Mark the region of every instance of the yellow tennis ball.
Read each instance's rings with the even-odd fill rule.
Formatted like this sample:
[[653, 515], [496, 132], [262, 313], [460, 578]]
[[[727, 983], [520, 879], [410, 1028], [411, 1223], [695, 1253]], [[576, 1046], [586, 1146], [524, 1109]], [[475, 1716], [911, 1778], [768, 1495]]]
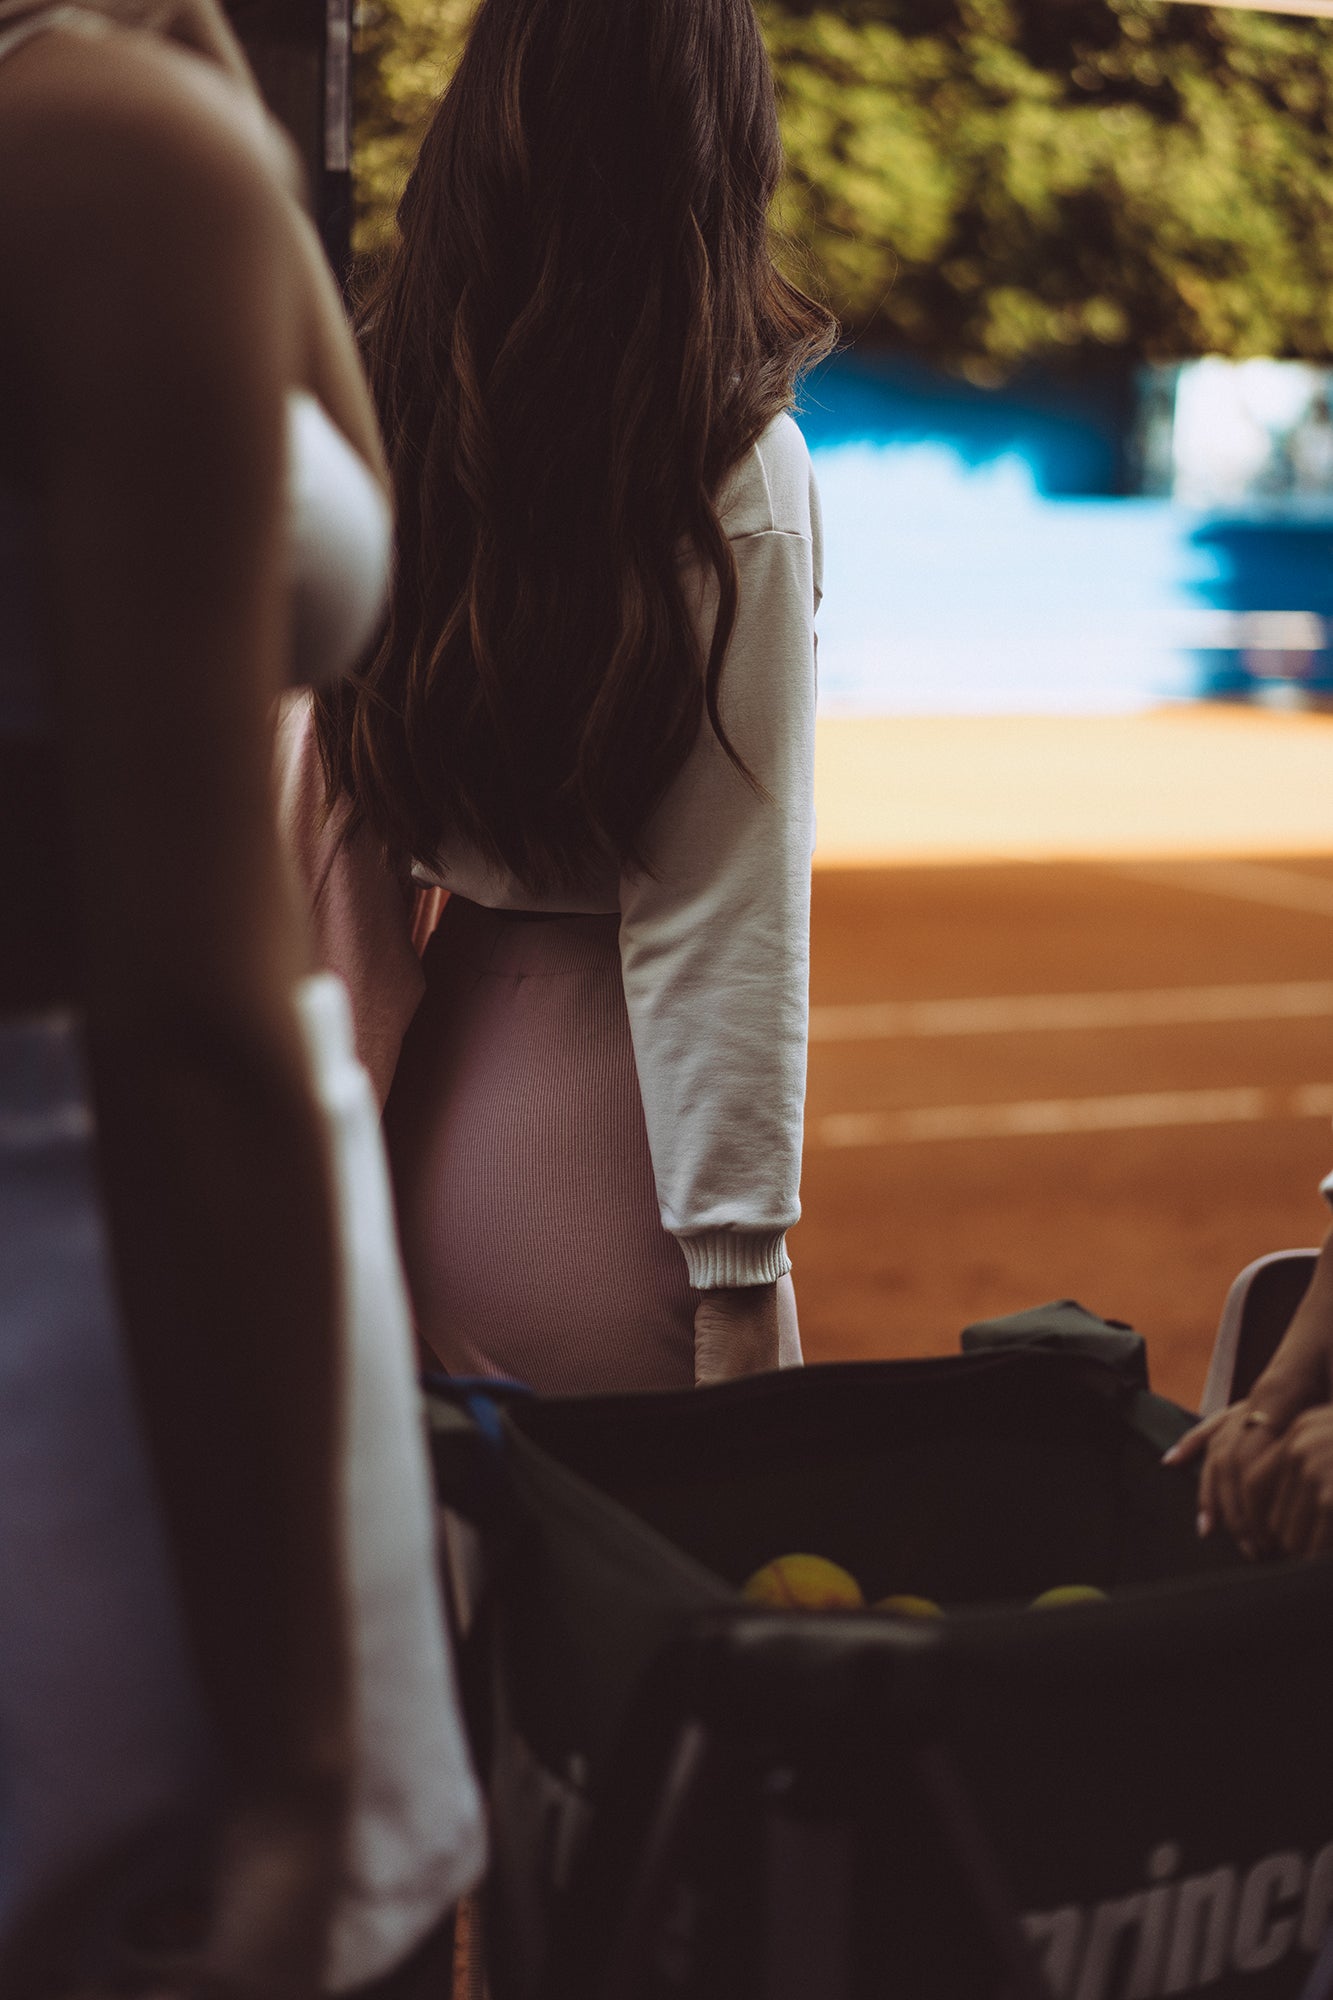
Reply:
[[921, 1619], [941, 1618], [945, 1615], [941, 1606], [935, 1601], [923, 1596], [907, 1593], [899, 1593], [890, 1595], [876, 1602], [872, 1608], [877, 1611], [888, 1613], [904, 1618]]
[[863, 1608], [865, 1601], [859, 1583], [846, 1569], [824, 1558], [810, 1554], [794, 1553], [776, 1558], [756, 1571], [742, 1587], [742, 1596], [752, 1604], [778, 1608], [826, 1611]]
[[1054, 1608], [1088, 1602], [1105, 1600], [1107, 1593], [1095, 1586], [1084, 1584], [1072, 1584], [1050, 1588], [1033, 1599], [1029, 1608]]

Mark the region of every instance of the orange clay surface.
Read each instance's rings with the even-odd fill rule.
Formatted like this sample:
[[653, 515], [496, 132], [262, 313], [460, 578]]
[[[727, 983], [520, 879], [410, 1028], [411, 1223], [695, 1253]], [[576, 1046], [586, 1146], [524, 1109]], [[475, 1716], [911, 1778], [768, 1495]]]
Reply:
[[806, 1357], [810, 1360], [953, 1353], [964, 1323], [1064, 1296], [1145, 1333], [1154, 1387], [1196, 1406], [1227, 1283], [1255, 1255], [1319, 1241], [1327, 1214], [1315, 1190], [1333, 1155], [1333, 723], [1232, 712], [1078, 721], [821, 722], [820, 839], [814, 894], [811, 1055], [802, 1221], [791, 1240]]

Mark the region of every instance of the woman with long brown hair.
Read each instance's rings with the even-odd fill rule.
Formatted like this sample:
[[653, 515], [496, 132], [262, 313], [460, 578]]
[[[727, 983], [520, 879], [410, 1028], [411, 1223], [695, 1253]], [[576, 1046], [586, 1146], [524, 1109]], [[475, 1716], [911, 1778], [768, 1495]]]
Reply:
[[397, 576], [384, 640], [360, 679], [320, 698], [317, 724], [330, 804], [451, 899], [424, 961], [426, 992], [403, 1044], [386, 1116], [406, 1261], [422, 1336], [452, 1370], [513, 1374], [540, 1389], [670, 1387], [800, 1358], [783, 1236], [796, 1218], [805, 1055], [819, 522], [808, 454], [788, 412], [800, 372], [833, 344], [833, 324], [774, 267], [767, 222], [781, 164], [772, 76], [749, 0], [482, 0], [459, 68], [436, 112], [400, 207], [401, 242], [365, 301], [362, 344], [386, 442], [399, 521]]

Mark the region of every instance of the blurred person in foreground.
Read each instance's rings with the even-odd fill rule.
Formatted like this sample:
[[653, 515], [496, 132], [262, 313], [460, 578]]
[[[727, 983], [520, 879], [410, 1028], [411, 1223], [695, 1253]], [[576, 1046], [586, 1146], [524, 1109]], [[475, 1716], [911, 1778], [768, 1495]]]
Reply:
[[462, 1755], [431, 1567], [431, 1514], [375, 1114], [335, 981], [307, 977], [306, 947], [272, 820], [271, 705], [289, 680], [345, 669], [375, 628], [387, 581], [390, 524], [374, 417], [315, 237], [299, 208], [293, 154], [264, 112], [238, 48], [210, 2], [42, 6], [0, 0], [0, 967], [0, 1994], [15, 2000], [105, 1989], [276, 2000], [368, 1987], [414, 1951], [479, 1865], [478, 1803]]
[[[1250, 1556], [1333, 1554], [1333, 1234], [1330, 1230], [1321, 1247], [1309, 1287], [1274, 1354], [1244, 1398], [1200, 1423], [1166, 1454], [1167, 1463], [1183, 1463], [1202, 1455], [1199, 1492], [1199, 1532], [1206, 1536], [1222, 1524]], [[1333, 1174], [1320, 1187], [1333, 1203]]]
[[326, 795], [316, 805], [449, 903], [424, 958], [424, 994], [385, 1066], [388, 1138], [418, 1332], [451, 1371], [514, 1376], [544, 1392], [680, 1388], [800, 1360], [785, 1233], [797, 1218], [806, 1045], [819, 517], [808, 452], [789, 413], [800, 373], [833, 344], [833, 323], [774, 267], [767, 228], [782, 161], [772, 75], [750, 0], [484, 0], [401, 201], [401, 239], [360, 312], [362, 344], [392, 470], [400, 542], [388, 627], [366, 672], [317, 699]]

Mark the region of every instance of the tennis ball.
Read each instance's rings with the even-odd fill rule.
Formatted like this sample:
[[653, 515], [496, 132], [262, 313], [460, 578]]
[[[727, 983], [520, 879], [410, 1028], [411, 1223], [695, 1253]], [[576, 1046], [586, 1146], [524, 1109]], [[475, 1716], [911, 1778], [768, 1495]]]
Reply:
[[942, 1607], [932, 1599], [909, 1593], [891, 1594], [876, 1602], [872, 1608], [877, 1611], [888, 1613], [904, 1618], [921, 1619], [942, 1618], [944, 1614]]
[[1072, 1584], [1050, 1588], [1033, 1599], [1030, 1608], [1053, 1608], [1106, 1599], [1106, 1593], [1098, 1587], [1085, 1584]]
[[864, 1596], [855, 1578], [844, 1568], [822, 1557], [799, 1552], [779, 1557], [761, 1567], [742, 1586], [742, 1596], [752, 1604], [784, 1609], [827, 1610], [859, 1609], [864, 1607]]

